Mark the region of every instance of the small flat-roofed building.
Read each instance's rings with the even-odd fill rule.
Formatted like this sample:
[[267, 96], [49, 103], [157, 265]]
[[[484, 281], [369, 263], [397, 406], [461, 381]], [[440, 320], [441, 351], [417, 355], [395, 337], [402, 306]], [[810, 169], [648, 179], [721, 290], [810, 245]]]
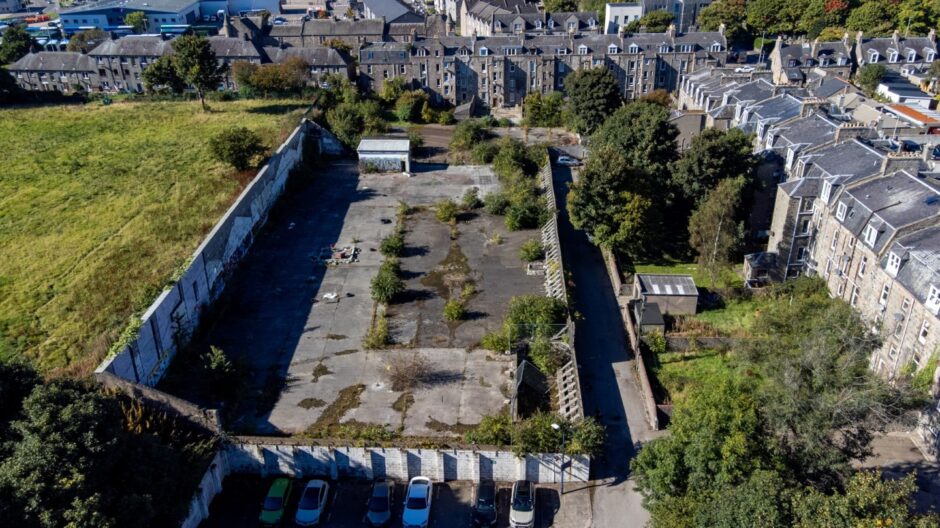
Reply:
[[371, 138], [363, 138], [358, 146], [357, 151], [359, 158], [359, 167], [365, 170], [371, 169], [386, 172], [401, 172], [410, 173], [410, 142], [407, 138], [393, 137], [375, 137]]
[[697, 312], [698, 291], [693, 278], [689, 275], [667, 274], [635, 274], [634, 279], [634, 287], [633, 298], [642, 300], [646, 305], [657, 304], [661, 313], [675, 315], [693, 315]]

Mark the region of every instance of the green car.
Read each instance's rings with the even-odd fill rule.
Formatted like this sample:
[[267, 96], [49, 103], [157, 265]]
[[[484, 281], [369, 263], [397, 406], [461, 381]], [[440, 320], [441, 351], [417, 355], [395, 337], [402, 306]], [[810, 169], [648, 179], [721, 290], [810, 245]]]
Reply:
[[291, 480], [287, 478], [276, 478], [272, 484], [264, 500], [261, 513], [259, 519], [262, 526], [276, 526], [280, 525], [285, 511], [286, 505], [292, 486]]

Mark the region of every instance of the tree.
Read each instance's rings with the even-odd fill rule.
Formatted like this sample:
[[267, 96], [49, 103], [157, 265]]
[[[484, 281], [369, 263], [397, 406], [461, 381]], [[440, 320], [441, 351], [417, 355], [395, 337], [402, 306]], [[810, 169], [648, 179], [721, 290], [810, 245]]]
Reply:
[[669, 166], [677, 157], [676, 139], [679, 131], [669, 120], [669, 111], [660, 105], [647, 102], [631, 102], [615, 111], [591, 137], [592, 145], [609, 144], [624, 154], [628, 163], [643, 173], [643, 179], [650, 188], [657, 188], [667, 177]]
[[746, 17], [747, 27], [757, 35], [762, 33], [773, 34], [795, 35], [800, 33], [800, 22], [809, 5], [810, 0], [748, 0], [746, 4]]
[[523, 103], [523, 125], [533, 127], [557, 127], [562, 126], [562, 115], [564, 104], [564, 97], [562, 93], [554, 91], [544, 96], [539, 92], [533, 92], [526, 96]]
[[131, 26], [134, 33], [139, 34], [146, 32], [148, 28], [148, 21], [146, 15], [143, 11], [134, 11], [125, 15], [124, 21], [125, 25]]
[[897, 8], [891, 3], [886, 0], [867, 0], [858, 7], [852, 10], [846, 20], [846, 27], [851, 31], [862, 31], [869, 36], [881, 36], [890, 34], [894, 28], [894, 24], [895, 18], [894, 14]]
[[608, 118], [621, 104], [619, 84], [611, 71], [603, 67], [581, 69], [567, 76], [564, 82], [573, 119], [570, 125], [573, 130], [580, 134], [590, 134]]
[[71, 36], [66, 51], [75, 52], [87, 53], [109, 38], [108, 33], [98, 28], [93, 28], [88, 30], [80, 31]]
[[752, 153], [752, 138], [735, 127], [727, 132], [710, 128], [693, 138], [690, 146], [672, 166], [672, 183], [691, 204], [700, 204], [711, 189], [715, 188], [722, 179], [729, 178], [744, 177], [746, 181], [750, 181], [758, 160]]
[[454, 131], [450, 144], [451, 148], [457, 150], [468, 150], [472, 148], [477, 144], [485, 140], [490, 136], [489, 127], [478, 119], [468, 119], [458, 123]]
[[547, 0], [543, 3], [545, 12], [552, 13], [573, 12], [577, 11], [578, 3], [574, 0]]
[[668, 11], [662, 10], [656, 10], [646, 14], [638, 20], [632, 21], [625, 26], [624, 31], [628, 33], [633, 33], [645, 29], [646, 32], [653, 33], [660, 33], [665, 31], [674, 20], [674, 15]]
[[2, 44], [0, 42], [0, 65], [11, 64], [15, 62], [30, 52], [33, 45], [33, 39], [23, 27], [18, 25], [12, 25], [3, 34]]
[[742, 226], [735, 221], [745, 182], [744, 177], [725, 178], [714, 188], [693, 212], [689, 221], [690, 245], [697, 253], [697, 263], [707, 270], [713, 287], [720, 269], [728, 265], [742, 239]]
[[385, 81], [378, 96], [380, 100], [387, 104], [390, 104], [398, 100], [398, 99], [405, 90], [405, 81], [404, 77], [393, 77]]
[[238, 170], [244, 170], [250, 167], [253, 158], [264, 153], [265, 148], [261, 139], [256, 133], [244, 127], [234, 127], [223, 130], [211, 138], [209, 142], [209, 148], [216, 159], [232, 166]]
[[746, 35], [746, 0], [719, 0], [703, 8], [696, 19], [702, 31], [716, 31], [720, 28], [721, 24], [725, 25], [725, 35], [729, 42], [737, 42]]
[[579, 10], [582, 12], [592, 12], [596, 14], [599, 20], [602, 20], [605, 10], [606, 0], [579, 0]]
[[898, 5], [897, 13], [895, 19], [895, 28], [904, 28], [905, 33], [913, 35], [926, 35], [931, 27], [936, 27], [940, 18], [940, 5], [930, 0], [902, 0]]
[[878, 85], [887, 73], [886, 67], [882, 64], [866, 64], [859, 69], [856, 75], [856, 84], [864, 90], [869, 96], [875, 93]]
[[143, 83], [146, 91], [150, 92], [167, 91], [177, 94], [181, 93], [185, 88], [186, 84], [179, 76], [175, 65], [173, 56], [163, 56], [158, 58], [153, 62], [143, 71], [142, 76]]
[[4, 67], [0, 66], [0, 104], [5, 104], [10, 103], [19, 98], [21, 94], [21, 90], [17, 84], [15, 78]]
[[300, 93], [306, 84], [310, 65], [303, 59], [299, 57], [291, 57], [279, 64], [266, 64], [250, 69], [246, 67], [240, 67], [240, 76], [244, 76], [246, 72], [251, 72], [250, 76], [247, 81], [249, 86], [255, 90], [261, 92], [267, 96], [272, 93], [278, 94], [289, 93]]
[[207, 39], [196, 35], [184, 35], [174, 39], [171, 44], [175, 52], [174, 63], [179, 77], [197, 92], [203, 111], [208, 111], [205, 101], [205, 95], [207, 91], [216, 89], [222, 81], [227, 67], [223, 64], [219, 64], [213, 51]]
[[344, 145], [350, 148], [355, 148], [359, 141], [360, 135], [363, 128], [363, 119], [356, 105], [351, 103], [343, 103], [327, 111], [326, 115], [326, 119], [330, 129]]
[[642, 252], [649, 243], [650, 234], [655, 222], [653, 215], [653, 202], [645, 195], [644, 175], [630, 165], [622, 152], [614, 146], [604, 144], [594, 149], [581, 173], [579, 180], [571, 185], [567, 206], [573, 225], [577, 228], [586, 231], [597, 245], [609, 249], [634, 254]]
[[421, 112], [424, 104], [427, 103], [428, 98], [427, 93], [422, 90], [410, 90], [402, 93], [398, 98], [395, 105], [395, 115], [400, 121], [411, 122], [419, 122], [421, 119]]
[[662, 106], [667, 109], [672, 107], [673, 100], [671, 95], [666, 89], [656, 89], [639, 97], [639, 101], [648, 102]]

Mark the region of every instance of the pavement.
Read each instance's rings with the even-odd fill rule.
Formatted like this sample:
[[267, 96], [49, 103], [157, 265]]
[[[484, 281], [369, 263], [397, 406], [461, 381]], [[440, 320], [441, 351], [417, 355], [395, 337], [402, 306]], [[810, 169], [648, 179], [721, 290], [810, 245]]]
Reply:
[[[257, 527], [261, 504], [271, 480], [253, 476], [233, 475], [225, 480], [222, 493], [215, 498], [210, 507], [210, 516], [200, 528], [238, 528]], [[461, 480], [434, 484], [429, 528], [469, 528], [474, 489], [473, 483]], [[361, 527], [372, 484], [366, 481], [341, 480], [331, 482], [330, 498], [322, 526], [329, 528]], [[536, 528], [587, 528], [591, 525], [584, 511], [590, 507], [585, 498], [578, 504], [570, 503], [567, 494], [563, 500], [556, 485], [538, 485], [536, 491]], [[497, 483], [498, 527], [507, 527], [512, 483]], [[401, 504], [407, 484], [399, 481], [395, 485], [392, 521], [388, 526], [394, 528], [401, 527]], [[295, 480], [285, 517], [288, 521], [292, 519], [305, 481]], [[565, 502], [564, 507], [560, 507], [561, 499]]]
[[584, 232], [573, 229], [564, 206], [569, 184], [575, 176], [569, 168], [557, 167], [554, 172], [559, 214], [559, 228], [565, 266], [574, 284], [574, 309], [581, 314], [576, 323], [576, 350], [585, 414], [596, 417], [607, 429], [607, 440], [603, 454], [591, 461], [594, 482], [570, 493], [592, 493], [593, 525], [598, 527], [617, 526], [646, 526], [650, 515], [642, 506], [642, 496], [635, 491], [629, 465], [640, 445], [663, 434], [650, 430], [645, 421], [640, 392], [635, 382], [634, 367], [618, 305], [599, 249], [590, 242]]
[[[378, 249], [383, 238], [392, 233], [400, 200], [412, 206], [429, 206], [444, 198], [459, 200], [467, 189], [478, 187], [481, 196], [499, 187], [489, 167], [416, 165], [413, 177], [400, 174], [359, 174], [354, 163], [342, 161], [316, 171], [308, 181], [294, 186], [274, 213], [239, 270], [227, 286], [226, 298], [206, 340], [247, 370], [249, 379], [237, 406], [226, 410], [233, 431], [251, 434], [302, 433], [318, 423], [352, 422], [383, 425], [406, 436], [459, 436], [465, 426], [477, 424], [483, 416], [498, 413], [507, 406], [515, 367], [511, 359], [475, 348], [483, 334], [499, 325], [511, 295], [542, 292], [542, 278], [527, 276], [517, 251], [523, 242], [538, 235], [536, 230], [509, 234], [498, 218], [479, 213], [461, 215], [457, 228], [461, 235], [451, 241], [450, 228], [425, 211], [414, 215], [421, 225], [409, 227], [402, 266], [408, 289], [403, 302], [391, 305], [388, 324], [397, 346], [383, 350], [364, 350], [362, 340], [373, 319], [375, 304], [371, 299], [370, 283], [384, 259]], [[428, 277], [436, 273], [444, 283], [454, 270], [440, 269], [456, 246], [465, 259], [478, 291], [468, 302], [469, 319], [460, 323], [445, 323], [442, 314], [445, 294]], [[391, 387], [391, 366], [417, 356], [424, 358], [430, 369], [426, 379], [411, 391], [412, 404]], [[360, 251], [356, 262], [327, 267], [315, 262], [322, 249], [355, 245]], [[186, 386], [202, 387], [199, 379], [167, 384], [166, 389], [193, 400]], [[501, 244], [487, 243], [498, 232]], [[327, 421], [320, 420], [325, 410], [332, 410]]]

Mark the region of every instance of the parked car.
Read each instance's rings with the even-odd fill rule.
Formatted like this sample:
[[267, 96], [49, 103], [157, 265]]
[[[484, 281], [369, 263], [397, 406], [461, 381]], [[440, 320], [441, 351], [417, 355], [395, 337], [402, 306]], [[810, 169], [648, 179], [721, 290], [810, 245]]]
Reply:
[[314, 479], [307, 483], [301, 496], [295, 518], [295, 523], [299, 526], [314, 526], [318, 525], [324, 515], [324, 511], [328, 503], [329, 489], [329, 484], [322, 480]]
[[371, 526], [377, 527], [386, 525], [391, 519], [391, 507], [393, 502], [394, 486], [392, 482], [387, 480], [380, 480], [373, 484], [372, 492], [367, 504], [366, 523]]
[[514, 528], [529, 528], [534, 526], [535, 514], [535, 489], [532, 482], [525, 480], [515, 481], [512, 489], [510, 513], [509, 518], [510, 526]]
[[279, 526], [283, 518], [287, 500], [290, 494], [292, 486], [291, 480], [287, 478], [277, 478], [271, 485], [262, 505], [262, 510], [259, 519], [262, 526]]
[[483, 527], [495, 525], [498, 517], [496, 498], [496, 486], [493, 481], [485, 480], [481, 480], [476, 489], [472, 510], [471, 519], [473, 526], [478, 526]]
[[574, 166], [578, 166], [582, 163], [580, 161], [572, 157], [568, 156], [559, 156], [556, 161], [557, 165], [572, 167]]
[[426, 528], [428, 525], [432, 499], [432, 483], [428, 477], [418, 476], [411, 479], [408, 485], [405, 497], [402, 519], [403, 528]]

